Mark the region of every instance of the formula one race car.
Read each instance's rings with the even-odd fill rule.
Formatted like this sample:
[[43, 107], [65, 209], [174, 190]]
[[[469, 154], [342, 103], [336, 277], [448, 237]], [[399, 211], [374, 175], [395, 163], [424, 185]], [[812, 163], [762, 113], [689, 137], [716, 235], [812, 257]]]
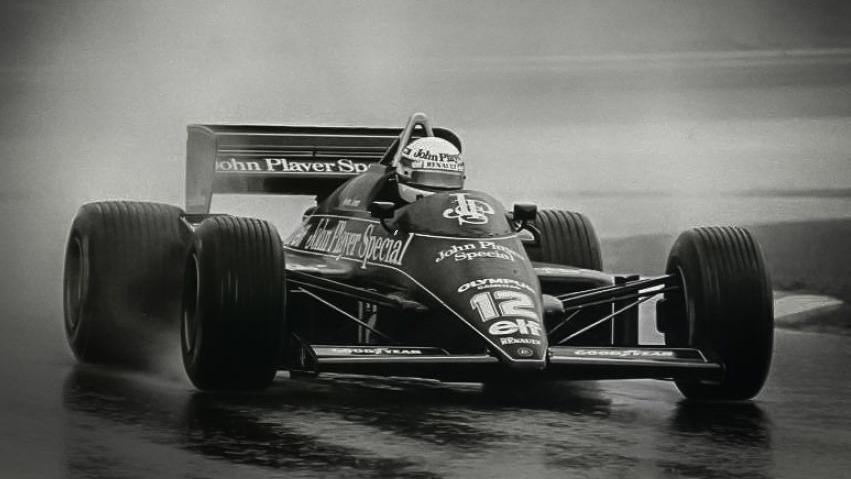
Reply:
[[[202, 390], [242, 390], [268, 387], [279, 369], [301, 376], [331, 372], [489, 382], [520, 380], [657, 378], [673, 380], [687, 398], [737, 400], [752, 398], [761, 390], [770, 366], [773, 338], [772, 292], [758, 244], [745, 229], [734, 227], [697, 228], [682, 233], [673, 246], [664, 275], [651, 277], [602, 273], [599, 241], [589, 220], [579, 213], [517, 205], [507, 212], [496, 199], [482, 192], [455, 188], [433, 191], [407, 203], [388, 193], [396, 188], [400, 151], [419, 138], [440, 138], [461, 149], [459, 138], [447, 129], [432, 128], [424, 114], [414, 114], [404, 128], [190, 125], [187, 151], [186, 209], [155, 203], [109, 201], [83, 205], [73, 223], [67, 247], [64, 284], [65, 327], [72, 350], [80, 361], [116, 364], [148, 362], [162, 333], [175, 338], [180, 323], [180, 345], [187, 375]], [[249, 193], [314, 195], [317, 203], [284, 241], [269, 223], [256, 219], [209, 213], [212, 193]], [[639, 344], [638, 323], [654, 325], [664, 336], [664, 344]]]

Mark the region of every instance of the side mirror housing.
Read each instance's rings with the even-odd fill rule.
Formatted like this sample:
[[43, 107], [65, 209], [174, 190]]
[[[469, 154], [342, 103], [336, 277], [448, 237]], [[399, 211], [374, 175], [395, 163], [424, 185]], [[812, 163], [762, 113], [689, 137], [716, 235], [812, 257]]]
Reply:
[[391, 202], [375, 201], [369, 204], [368, 210], [371, 216], [374, 218], [382, 220], [389, 219], [393, 217], [395, 208], [395, 204]]
[[514, 204], [513, 209], [513, 220], [517, 222], [521, 222], [531, 221], [535, 219], [537, 214], [537, 206], [534, 204]]

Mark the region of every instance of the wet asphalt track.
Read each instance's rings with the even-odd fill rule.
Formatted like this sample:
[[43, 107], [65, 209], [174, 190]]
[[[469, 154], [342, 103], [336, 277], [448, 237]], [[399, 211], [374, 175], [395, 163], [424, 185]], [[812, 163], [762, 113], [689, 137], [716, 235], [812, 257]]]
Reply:
[[851, 467], [851, 375], [847, 366], [851, 358], [847, 338], [818, 334], [778, 332], [774, 367], [767, 387], [755, 403], [703, 405], [685, 403], [670, 383], [651, 381], [557, 383], [526, 396], [485, 391], [477, 384], [445, 384], [414, 380], [341, 377], [291, 380], [283, 373], [270, 391], [257, 395], [213, 396], [194, 392], [178, 370], [140, 373], [76, 365], [64, 356], [43, 357], [28, 348], [7, 348], [17, 353], [0, 370], [6, 379], [0, 439], [3, 477], [367, 477], [842, 477]]

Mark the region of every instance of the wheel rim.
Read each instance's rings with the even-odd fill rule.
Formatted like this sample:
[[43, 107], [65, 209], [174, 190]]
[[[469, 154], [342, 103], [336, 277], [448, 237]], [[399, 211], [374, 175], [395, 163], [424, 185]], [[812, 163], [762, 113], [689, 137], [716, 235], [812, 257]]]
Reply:
[[199, 289], [200, 275], [197, 256], [192, 254], [188, 262], [186, 272], [184, 290], [182, 324], [182, 344], [184, 351], [188, 354], [194, 353], [197, 344], [198, 326], [197, 309], [200, 291]]
[[69, 335], [74, 336], [79, 328], [81, 315], [88, 284], [88, 263], [83, 251], [82, 241], [78, 235], [74, 235], [69, 241], [66, 254], [64, 289], [64, 304], [66, 329]]

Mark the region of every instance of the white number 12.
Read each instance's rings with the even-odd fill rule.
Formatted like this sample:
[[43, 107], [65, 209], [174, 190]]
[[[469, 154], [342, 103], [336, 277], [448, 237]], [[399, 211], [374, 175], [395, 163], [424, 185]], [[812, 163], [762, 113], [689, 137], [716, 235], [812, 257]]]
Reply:
[[534, 309], [534, 302], [530, 296], [521, 292], [506, 290], [499, 290], [492, 293], [487, 292], [478, 293], [471, 298], [470, 303], [473, 309], [478, 311], [483, 321], [488, 321], [500, 316], [500, 311], [502, 316], [518, 316], [538, 321], [538, 316]]

